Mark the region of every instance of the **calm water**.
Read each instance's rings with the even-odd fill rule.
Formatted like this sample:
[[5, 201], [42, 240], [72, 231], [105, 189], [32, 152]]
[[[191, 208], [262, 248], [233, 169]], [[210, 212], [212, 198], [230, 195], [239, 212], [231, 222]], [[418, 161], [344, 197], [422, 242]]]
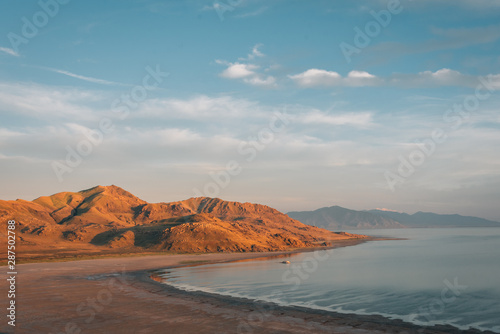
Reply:
[[[408, 240], [396, 240], [369, 242], [355, 246], [295, 255], [291, 257], [197, 266], [161, 271], [166, 283], [187, 290], [198, 290], [220, 294], [271, 301], [284, 305], [295, 305], [344, 313], [377, 314], [421, 324], [450, 324], [464, 329], [470, 327], [500, 332], [500, 228], [456, 229], [408, 229], [356, 231], [365, 234], [408, 238]], [[289, 260], [292, 264], [281, 264], [282, 260]]]

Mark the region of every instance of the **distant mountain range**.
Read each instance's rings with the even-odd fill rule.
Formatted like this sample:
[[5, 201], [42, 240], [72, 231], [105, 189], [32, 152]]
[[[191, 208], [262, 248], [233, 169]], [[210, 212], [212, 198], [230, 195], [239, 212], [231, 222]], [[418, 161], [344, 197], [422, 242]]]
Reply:
[[337, 206], [322, 208], [312, 211], [287, 212], [288, 216], [305, 224], [325, 228], [332, 230], [359, 229], [402, 228], [432, 228], [471, 227], [500, 227], [500, 222], [492, 221], [477, 217], [463, 216], [456, 214], [439, 214], [423, 212], [418, 212], [414, 214], [409, 214], [383, 210], [356, 211]]
[[283, 250], [330, 245], [331, 241], [366, 237], [344, 233], [336, 233], [303, 224], [272, 208], [264, 205], [224, 201], [216, 198], [201, 197], [167, 203], [149, 203], [116, 186], [98, 186], [93, 188], [77, 192], [64, 192], [49, 196], [40, 197], [32, 201], [19, 200], [13, 201], [0, 201], [0, 235], [6, 241], [7, 221], [12, 219], [16, 221], [16, 234], [20, 255], [35, 254], [46, 254], [43, 256], [56, 256], [62, 252], [78, 254], [87, 253], [97, 254], [108, 253], [111, 249], [115, 253], [153, 251], [196, 252], [242, 252]]
[[288, 216], [305, 224], [309, 225], [338, 230], [349, 229], [391, 228], [401, 228], [406, 227], [397, 221], [391, 218], [369, 212], [352, 210], [337, 206], [332, 206], [318, 209], [314, 211], [288, 212]]
[[368, 212], [395, 220], [407, 227], [500, 227], [500, 222], [493, 221], [471, 216], [464, 216], [456, 214], [438, 214], [426, 212], [418, 212], [413, 214], [409, 214], [391, 211], [371, 210]]

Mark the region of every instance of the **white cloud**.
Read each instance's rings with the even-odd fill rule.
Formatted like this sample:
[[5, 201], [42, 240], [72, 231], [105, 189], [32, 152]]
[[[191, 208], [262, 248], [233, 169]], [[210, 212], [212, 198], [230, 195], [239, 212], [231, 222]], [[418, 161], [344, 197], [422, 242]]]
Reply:
[[375, 76], [368, 73], [369, 72], [361, 71], [350, 71], [348, 75], [349, 78], [358, 79], [364, 79], [369, 78], [367, 79], [375, 78]]
[[[480, 77], [468, 75], [446, 68], [440, 69], [434, 72], [430, 71], [425, 71], [414, 74], [410, 74], [394, 73], [386, 77], [378, 77], [367, 72], [363, 71], [351, 71], [345, 78], [336, 72], [313, 68], [298, 74], [288, 76], [298, 85], [304, 87], [331, 87], [335, 86], [352, 87], [381, 86], [412, 87], [458, 86], [469, 87], [475, 88], [480, 82]], [[486, 77], [493, 88], [500, 89], [500, 74], [491, 74]]]
[[0, 47], [0, 51], [9, 55], [17, 57], [21, 56], [17, 53], [17, 52], [10, 48], [2, 47]]
[[419, 76], [426, 79], [431, 80], [435, 80], [441, 82], [449, 83], [463, 79], [464, 75], [457, 71], [448, 69], [447, 68], [443, 68], [434, 72], [428, 71], [421, 72], [417, 75]]
[[338, 82], [342, 79], [341, 75], [339, 73], [320, 69], [312, 68], [314, 69], [309, 69], [299, 74], [293, 75], [288, 76], [300, 85], [308, 87], [317, 86], [329, 86], [333, 85]]
[[263, 76], [256, 75], [249, 78], [245, 78], [243, 81], [252, 85], [269, 87], [276, 86], [276, 78], [272, 76], [268, 76], [264, 78]]
[[363, 71], [353, 71], [349, 72], [347, 77], [343, 80], [347, 86], [357, 87], [366, 86], [375, 86], [379, 84], [380, 84], [380, 80], [375, 76], [367, 72]]
[[[265, 75], [258, 72], [263, 67], [251, 62], [259, 58], [264, 58], [265, 56], [259, 49], [263, 44], [255, 44], [251, 52], [246, 58], [238, 58], [239, 62], [230, 62], [223, 60], [216, 60], [216, 63], [228, 67], [219, 74], [222, 78], [231, 79], [240, 79], [244, 82], [251, 85], [271, 88], [277, 86], [276, 79], [273, 75]], [[262, 69], [263, 72], [268, 72], [274, 68], [273, 65]]]
[[376, 76], [364, 71], [352, 71], [348, 73], [347, 77], [343, 77], [337, 72], [313, 68], [301, 73], [295, 75], [291, 75], [288, 77], [301, 86], [306, 87], [329, 86], [349, 86], [353, 87], [364, 86], [373, 86], [378, 84], [379, 80]]
[[256, 74], [253, 70], [259, 68], [255, 65], [249, 64], [234, 63], [230, 63], [226, 69], [221, 73], [221, 76], [225, 78], [234, 79], [243, 78], [251, 76], [255, 76]]

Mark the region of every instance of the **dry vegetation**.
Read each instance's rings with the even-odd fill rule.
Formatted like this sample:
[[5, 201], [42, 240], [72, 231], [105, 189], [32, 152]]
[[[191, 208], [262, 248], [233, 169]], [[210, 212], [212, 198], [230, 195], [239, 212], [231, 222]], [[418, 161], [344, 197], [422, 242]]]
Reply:
[[[0, 221], [4, 226], [10, 218], [17, 221], [18, 259], [53, 259], [88, 256], [168, 252], [185, 253], [273, 251], [328, 246], [334, 241], [365, 237], [343, 233], [336, 233], [303, 224], [274, 209], [264, 205], [223, 201], [219, 199], [202, 197], [168, 203], [147, 203], [117, 186], [97, 187], [75, 193], [65, 192], [28, 201], [21, 200], [11, 201], [0, 201]], [[2, 234], [7, 228], [1, 228]]]

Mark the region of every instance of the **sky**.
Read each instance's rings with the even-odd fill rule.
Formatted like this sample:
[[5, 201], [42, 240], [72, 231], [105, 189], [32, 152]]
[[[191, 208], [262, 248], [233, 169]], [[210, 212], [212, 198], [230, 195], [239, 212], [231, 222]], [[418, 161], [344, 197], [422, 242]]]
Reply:
[[0, 199], [31, 199], [64, 191], [77, 191], [99, 185], [117, 185], [150, 202], [169, 202], [197, 196], [217, 197], [228, 200], [266, 204], [284, 212], [338, 205], [356, 210], [381, 208], [412, 213], [419, 211], [471, 215], [500, 221], [500, 18], [500, 0], [354, 0], [350, 1], [238, 0], [204, 1], [103, 0], [99, 1], [67, 0], [18, 1], [2, 0], [0, 8]]

